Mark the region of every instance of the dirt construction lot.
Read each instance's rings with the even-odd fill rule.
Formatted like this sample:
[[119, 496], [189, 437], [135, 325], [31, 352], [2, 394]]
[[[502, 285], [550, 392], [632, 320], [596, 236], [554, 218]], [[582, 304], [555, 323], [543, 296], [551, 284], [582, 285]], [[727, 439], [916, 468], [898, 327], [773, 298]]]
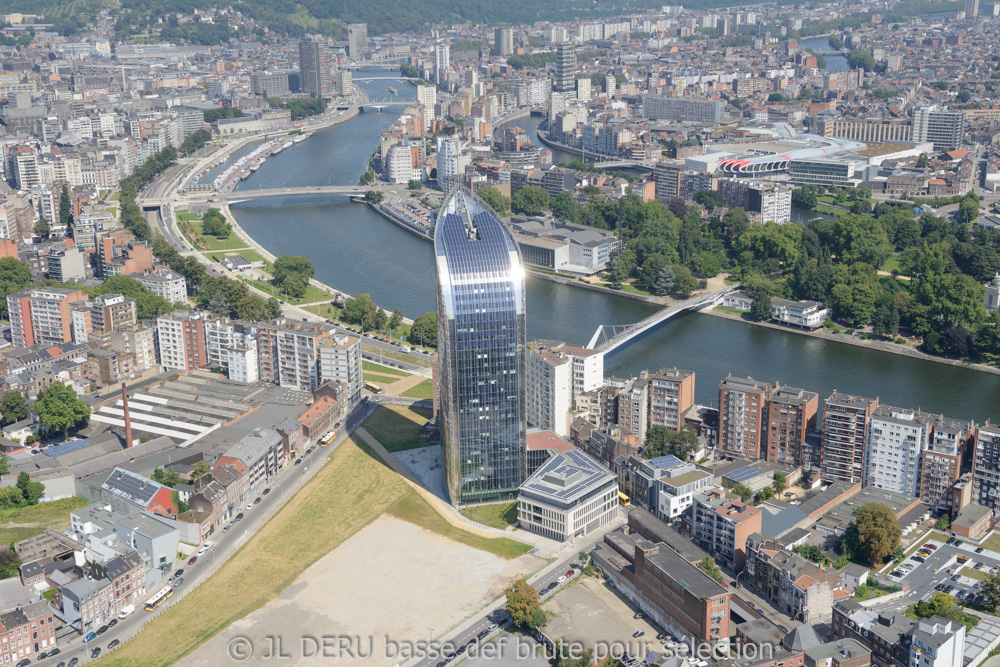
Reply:
[[[211, 667], [229, 663], [230, 648], [253, 653], [244, 665], [274, 664], [266, 656], [276, 648], [275, 638], [280, 638], [280, 655], [287, 655], [284, 665], [320, 661], [336, 664], [394, 665], [405, 661], [387, 654], [387, 642], [426, 641], [441, 635], [502, 593], [509, 582], [541, 567], [544, 563], [531, 555], [508, 561], [389, 516], [382, 516], [311, 566], [275, 600], [237, 622], [179, 663], [188, 667]], [[348, 651], [371, 657], [353, 657]]]
[[[647, 620], [633, 618], [636, 610], [601, 581], [593, 577], [581, 577], [577, 582], [558, 593], [555, 598], [544, 603], [542, 608], [552, 616], [545, 630], [549, 638], [561, 640], [565, 643], [579, 642], [586, 648], [592, 648], [598, 657], [607, 656], [609, 648], [617, 641], [619, 653], [623, 646], [631, 655], [643, 655], [642, 651], [635, 650], [644, 644], [647, 651], [660, 649], [655, 637], [659, 630]], [[632, 633], [641, 630], [646, 634], [638, 639], [631, 638]]]

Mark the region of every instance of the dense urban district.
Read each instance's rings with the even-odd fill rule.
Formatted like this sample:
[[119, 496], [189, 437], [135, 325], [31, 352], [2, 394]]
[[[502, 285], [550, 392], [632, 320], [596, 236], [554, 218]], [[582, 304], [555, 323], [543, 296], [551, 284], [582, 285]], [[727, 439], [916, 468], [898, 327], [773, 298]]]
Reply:
[[[848, 386], [826, 395], [731, 369], [725, 377], [706, 377], [713, 401], [697, 403], [694, 371], [655, 363], [627, 379], [605, 372], [606, 357], [690, 311], [910, 357], [955, 372], [1000, 374], [1000, 3], [873, 0], [709, 7], [709, 3], [557, 6], [553, 3], [307, 2], [7, 2], [0, 17], [0, 320], [0, 665], [208, 665], [318, 660], [385, 665], [505, 664], [706, 667], [997, 667], [1000, 656], [1000, 427], [918, 405], [891, 406]], [[263, 198], [288, 237], [297, 235], [294, 201], [307, 199], [402, 229], [433, 245], [437, 308], [421, 315], [331, 288], [305, 256], [274, 254], [241, 228], [239, 204]], [[587, 344], [527, 338], [527, 322], [553, 316], [525, 299], [526, 276], [645, 304], [653, 314], [629, 325], [599, 328]], [[373, 115], [386, 119], [362, 157], [331, 141], [325, 151], [367, 165], [346, 182], [292, 184], [272, 177], [274, 165]], [[361, 259], [339, 271], [385, 280]]]

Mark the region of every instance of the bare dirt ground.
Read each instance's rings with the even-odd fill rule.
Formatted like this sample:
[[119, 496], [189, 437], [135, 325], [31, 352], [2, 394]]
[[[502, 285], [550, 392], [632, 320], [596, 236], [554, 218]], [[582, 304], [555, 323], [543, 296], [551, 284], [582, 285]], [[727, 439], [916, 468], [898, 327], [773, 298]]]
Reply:
[[253, 654], [243, 664], [252, 665], [274, 664], [270, 654], [287, 655], [283, 664], [298, 664], [323, 659], [339, 664], [393, 665], [405, 661], [391, 655], [394, 641], [403, 649], [406, 642], [427, 641], [441, 635], [502, 593], [508, 584], [543, 565], [542, 560], [529, 556], [507, 561], [388, 516], [382, 516], [305, 571], [280, 597], [231, 626], [178, 664], [188, 667], [210, 667], [229, 663], [233, 649]]

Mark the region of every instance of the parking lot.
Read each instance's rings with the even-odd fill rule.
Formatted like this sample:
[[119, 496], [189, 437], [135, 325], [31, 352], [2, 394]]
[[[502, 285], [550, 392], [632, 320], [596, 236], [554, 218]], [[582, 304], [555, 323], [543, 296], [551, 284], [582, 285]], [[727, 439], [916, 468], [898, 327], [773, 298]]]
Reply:
[[938, 592], [949, 594], [959, 600], [971, 602], [976, 600], [982, 580], [991, 574], [1000, 573], [1000, 554], [976, 545], [953, 539], [951, 544], [938, 539], [927, 539], [922, 548], [910, 556], [897, 568], [887, 573], [890, 579], [902, 585], [908, 585], [910, 590], [907, 596], [913, 601], [929, 597]]

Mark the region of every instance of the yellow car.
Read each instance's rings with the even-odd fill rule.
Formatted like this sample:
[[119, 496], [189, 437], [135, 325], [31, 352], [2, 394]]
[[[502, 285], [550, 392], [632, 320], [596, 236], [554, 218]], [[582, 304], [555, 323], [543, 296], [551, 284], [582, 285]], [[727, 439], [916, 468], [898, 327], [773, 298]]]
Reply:
[[922, 556], [920, 557], [926, 558], [931, 555], [930, 551], [922, 550], [917, 552], [917, 555]]

